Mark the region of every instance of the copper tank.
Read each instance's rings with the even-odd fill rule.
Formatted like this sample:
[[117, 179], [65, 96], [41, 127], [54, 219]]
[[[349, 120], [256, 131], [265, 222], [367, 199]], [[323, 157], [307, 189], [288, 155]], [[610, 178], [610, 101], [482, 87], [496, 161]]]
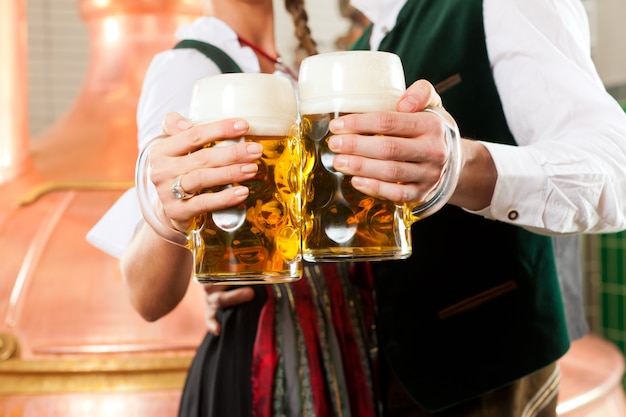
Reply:
[[90, 62], [82, 89], [69, 111], [39, 138], [28, 138], [26, 91], [26, 24], [24, 0], [0, 1], [0, 388], [0, 416], [174, 416], [185, 375], [192, 356], [205, 331], [203, 292], [199, 285], [192, 284], [183, 302], [169, 315], [154, 323], [144, 322], [131, 307], [118, 270], [117, 261], [89, 245], [85, 239], [86, 233], [122, 193], [132, 185], [136, 150], [135, 110], [144, 73], [153, 55], [173, 45], [175, 28], [194, 19], [203, 12], [201, 0], [79, 0], [77, 4], [90, 33]]

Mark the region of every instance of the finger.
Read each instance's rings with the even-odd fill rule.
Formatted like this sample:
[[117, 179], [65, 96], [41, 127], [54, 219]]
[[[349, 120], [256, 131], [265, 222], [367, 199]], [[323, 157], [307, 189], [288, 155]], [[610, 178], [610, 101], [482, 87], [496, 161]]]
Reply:
[[410, 185], [410, 189], [402, 189], [402, 193], [412, 193], [412, 196], [403, 195], [393, 187], [384, 189], [392, 191], [381, 191], [376, 188], [366, 194], [379, 198], [383, 192], [386, 198], [396, 202], [414, 200], [414, 193], [426, 193], [435, 186], [440, 180], [443, 167], [446, 159], [427, 161], [419, 163], [398, 161], [387, 161], [355, 156], [337, 155], [333, 163], [334, 167], [339, 171], [347, 175], [368, 178], [376, 181], [371, 187], [379, 187], [379, 182], [383, 182], [398, 185]]
[[329, 125], [330, 131], [334, 134], [340, 134], [353, 133], [373, 135], [383, 135], [403, 137], [414, 137], [424, 133], [437, 124], [437, 117], [427, 112], [408, 113], [392, 112], [371, 112], [369, 113], [358, 113], [348, 114], [332, 120]]
[[258, 160], [262, 155], [264, 149], [262, 144], [257, 142], [246, 142], [242, 141], [237, 143], [233, 142], [227, 146], [215, 146], [201, 149], [189, 155], [185, 159], [184, 163], [192, 166], [196, 169], [220, 167], [229, 166], [234, 164], [249, 163]]
[[184, 174], [180, 181], [181, 187], [189, 193], [197, 193], [204, 189], [230, 184], [243, 182], [252, 179], [258, 172], [259, 166], [254, 162], [261, 157], [263, 148], [259, 143], [248, 143], [228, 146], [229, 150], [218, 150], [216, 147], [215, 152], [203, 152], [215, 150], [213, 148], [205, 149], [188, 156], [178, 158], [170, 163], [155, 167], [151, 173], [151, 180], [156, 184], [171, 181], [172, 172], [180, 172]]
[[222, 309], [232, 307], [251, 301], [254, 297], [254, 292], [252, 288], [248, 287], [244, 287], [227, 291], [220, 291], [207, 295], [207, 302], [216, 306], [217, 308]]
[[347, 175], [367, 177], [389, 182], [406, 182], [415, 181], [416, 178], [424, 178], [428, 173], [424, 172], [430, 165], [427, 163], [420, 163], [396, 161], [387, 161], [356, 156], [342, 155], [336, 155], [333, 164], [335, 169]]
[[[151, 160], [160, 162], [151, 164], [150, 180], [156, 185], [163, 184], [169, 187], [173, 181], [172, 176], [184, 174], [180, 185], [188, 192], [197, 192], [204, 188], [244, 181], [253, 177], [258, 170], [258, 166], [253, 162], [261, 157], [264, 148], [261, 144], [252, 142], [243, 142], [230, 146], [206, 148], [185, 156], [175, 157], [165, 156], [164, 152], [169, 152], [159, 143], [151, 153]], [[178, 136], [170, 137], [166, 142], [170, 141]]]
[[205, 312], [205, 323], [208, 332], [218, 337], [221, 332], [221, 327], [219, 322], [216, 318], [215, 312], [211, 311], [208, 308]]
[[[249, 195], [249, 188], [240, 185], [234, 186], [229, 184], [242, 183], [252, 179], [258, 172], [258, 165], [252, 162], [209, 168], [197, 168], [198, 163], [193, 161], [193, 155], [174, 158], [163, 158], [164, 163], [152, 167], [150, 178], [155, 185], [166, 216], [172, 221], [177, 229], [186, 230], [193, 218], [203, 213], [216, 211], [236, 206], [244, 202]], [[215, 162], [228, 164], [235, 160], [257, 160], [261, 155], [263, 147], [257, 143], [244, 143], [222, 148], [215, 148], [216, 154], [225, 156], [212, 157]], [[177, 199], [172, 195], [171, 187], [174, 182], [173, 175], [180, 175], [181, 171], [180, 186], [193, 197], [182, 200]], [[213, 192], [201, 192], [209, 189]], [[205, 151], [214, 150], [210, 148]]]
[[[197, 193], [209, 188], [209, 192], [214, 193], [219, 191], [220, 189], [229, 188], [235, 183], [241, 183], [253, 179], [258, 170], [258, 166], [253, 163], [245, 164], [232, 165], [227, 167], [207, 169], [197, 169], [184, 175], [181, 181], [185, 183], [184, 189], [191, 193]], [[237, 195], [241, 195], [239, 191]]]
[[187, 229], [193, 218], [204, 213], [217, 211], [233, 207], [243, 203], [249, 197], [249, 189], [244, 186], [236, 186], [214, 193], [202, 193], [194, 196], [186, 200], [179, 200], [172, 198], [168, 198], [167, 202], [164, 206], [164, 210], [167, 216], [176, 226], [180, 230], [187, 230]]
[[371, 178], [357, 177], [352, 177], [351, 182], [355, 189], [367, 195], [377, 198], [391, 201], [398, 204], [405, 203], [411, 205], [421, 203], [428, 200], [436, 186], [428, 183], [411, 183], [403, 184], [387, 182]]
[[250, 301], [254, 298], [254, 291], [250, 288], [246, 287], [224, 292], [224, 286], [220, 286], [214, 285], [209, 288], [205, 287], [205, 291], [207, 292], [207, 308], [205, 312], [205, 323], [207, 327], [207, 331], [215, 335], [219, 335], [221, 331], [221, 326], [217, 318], [217, 309], [232, 307]]
[[192, 127], [193, 125], [190, 121], [178, 113], [174, 112], [168, 112], [165, 117], [162, 124], [162, 130], [164, 134], [169, 135], [173, 135], [179, 133]]
[[418, 80], [410, 86], [407, 89], [398, 101], [396, 109], [400, 112], [411, 113], [421, 111], [429, 107], [440, 107], [442, 104], [441, 99], [439, 95], [432, 84], [425, 80]]
[[[213, 142], [223, 139], [241, 138], [247, 131], [249, 126], [246, 120], [240, 119], [225, 119], [219, 121], [197, 125], [193, 125], [187, 129], [177, 132], [159, 144], [159, 151], [165, 155], [176, 156], [183, 156], [195, 151]], [[168, 125], [174, 120], [181, 120], [169, 115], [166, 117], [167, 129], [174, 129]], [[171, 121], [168, 117], [172, 117]]]
[[212, 284], [208, 283], [210, 284], [203, 284], [203, 288], [206, 294], [209, 295], [215, 292], [221, 291], [225, 291], [228, 287], [225, 285], [216, 284]]
[[430, 159], [439, 160], [446, 157], [445, 132], [445, 126], [436, 115], [424, 112], [410, 115], [410, 119], [416, 119], [413, 123], [407, 122], [401, 127], [397, 128], [394, 136], [378, 135], [335, 134], [328, 139], [328, 146], [331, 151], [339, 154], [358, 155], [376, 159], [402, 161], [412, 161], [417, 162]]

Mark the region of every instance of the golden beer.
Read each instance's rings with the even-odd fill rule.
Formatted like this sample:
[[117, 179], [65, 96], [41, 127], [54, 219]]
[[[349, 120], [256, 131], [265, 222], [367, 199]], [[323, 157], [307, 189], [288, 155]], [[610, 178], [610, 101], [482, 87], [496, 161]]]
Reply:
[[[297, 106], [292, 83], [287, 78], [266, 74], [243, 74], [237, 73], [207, 77], [195, 83], [191, 101], [190, 118], [195, 125], [233, 117], [241, 117], [248, 121], [250, 128], [245, 137], [214, 142], [208, 146], [227, 146], [239, 141], [254, 141], [263, 145], [262, 157], [257, 161], [258, 171], [255, 177], [240, 184], [249, 188], [249, 195], [245, 202], [236, 207], [204, 214], [195, 218], [188, 232], [188, 246], [194, 254], [195, 280], [201, 282], [220, 282], [238, 284], [286, 282], [298, 279], [302, 276], [301, 234], [302, 152], [297, 129]], [[203, 191], [216, 192], [233, 184]]]
[[[257, 163], [259, 168], [255, 177], [240, 184], [249, 188], [250, 192], [245, 202], [236, 207], [205, 214], [196, 218], [188, 231], [192, 237], [195, 268], [195, 279], [200, 282], [224, 281], [233, 283], [274, 282], [290, 281], [301, 276], [301, 199], [302, 181], [301, 168], [302, 152], [297, 136], [247, 136], [241, 140], [257, 142], [263, 144], [263, 155]], [[217, 187], [203, 191], [210, 192], [219, 191], [225, 187]], [[218, 141], [215, 146], [222, 145]]]
[[401, 259], [411, 255], [410, 211], [401, 205], [397, 205], [390, 201], [374, 198], [355, 190], [350, 182], [351, 178], [333, 169], [332, 164], [333, 153], [328, 149], [327, 140], [330, 135], [328, 125], [334, 114], [303, 115], [302, 120], [302, 130], [305, 159], [311, 162], [305, 165], [303, 224], [303, 256], [306, 261], [370, 260]]
[[307, 58], [302, 62], [299, 85], [301, 128], [305, 161], [304, 167], [303, 256], [306, 261], [378, 260], [407, 258], [411, 254], [410, 209], [402, 205], [365, 195], [354, 189], [350, 182], [351, 178], [333, 169], [334, 153], [328, 148], [329, 122], [342, 114], [375, 111], [395, 111], [396, 102], [404, 92], [405, 84], [401, 62], [396, 55], [384, 52], [356, 51], [321, 54]]

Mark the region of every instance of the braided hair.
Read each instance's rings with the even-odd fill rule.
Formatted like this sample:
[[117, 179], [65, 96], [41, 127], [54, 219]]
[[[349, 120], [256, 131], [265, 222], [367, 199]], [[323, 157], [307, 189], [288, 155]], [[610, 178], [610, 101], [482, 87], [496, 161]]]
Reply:
[[296, 64], [298, 67], [302, 60], [308, 56], [317, 54], [318, 52], [316, 43], [312, 38], [310, 29], [308, 25], [308, 16], [304, 6], [304, 0], [285, 0], [285, 8], [291, 15], [294, 23], [295, 33], [299, 43], [295, 52], [296, 60]]

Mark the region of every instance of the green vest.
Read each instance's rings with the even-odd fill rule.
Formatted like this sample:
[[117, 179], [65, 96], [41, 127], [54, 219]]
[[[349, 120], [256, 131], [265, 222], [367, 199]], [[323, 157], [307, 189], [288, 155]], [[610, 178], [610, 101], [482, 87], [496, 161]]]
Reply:
[[[419, 404], [432, 411], [439, 410], [499, 387], [554, 362], [567, 351], [569, 343], [554, 260], [551, 239], [502, 222], [488, 220], [453, 206], [446, 206], [440, 212], [413, 225], [413, 254], [408, 260], [375, 263], [379, 338], [381, 353], [391, 371]], [[397, 24], [382, 41], [380, 49], [398, 54], [402, 59], [408, 85], [423, 77], [438, 87], [444, 105], [458, 123], [462, 137], [515, 145], [515, 141], [508, 128], [490, 69], [485, 43], [481, 0], [409, 0], [399, 15]], [[370, 28], [356, 44], [354, 49], [369, 49], [368, 40]]]

